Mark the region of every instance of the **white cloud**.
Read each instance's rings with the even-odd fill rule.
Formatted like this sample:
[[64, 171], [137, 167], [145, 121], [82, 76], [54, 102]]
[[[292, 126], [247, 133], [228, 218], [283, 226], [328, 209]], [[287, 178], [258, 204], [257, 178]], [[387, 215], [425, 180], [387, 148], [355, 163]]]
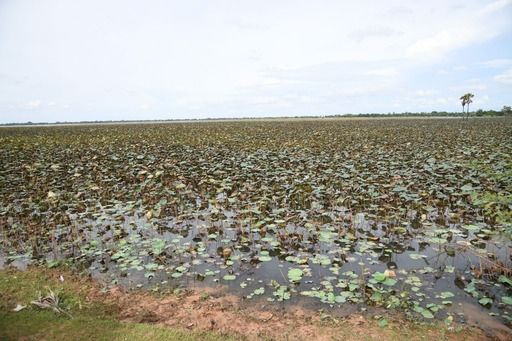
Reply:
[[489, 87], [487, 83], [483, 80], [479, 78], [475, 78], [471, 79], [463, 79], [460, 83], [459, 85], [452, 86], [448, 87], [448, 90], [454, 92], [454, 93], [469, 92], [475, 93], [476, 92], [480, 92], [488, 89]]
[[489, 31], [470, 24], [471, 25], [463, 25], [452, 28], [444, 29], [426, 38], [420, 39], [411, 45], [406, 51], [406, 55], [411, 58], [415, 58], [423, 60], [429, 60], [442, 57], [447, 53], [473, 43], [482, 41], [491, 38], [494, 34], [494, 32]]
[[395, 36], [399, 36], [403, 34], [403, 32], [397, 30], [391, 27], [386, 27], [371, 26], [364, 28], [355, 30], [349, 33], [349, 37], [353, 39], [357, 42], [361, 42], [367, 39], [383, 39]]
[[[467, 10], [458, 10], [464, 15], [458, 16], [450, 11], [453, 16], [451, 21], [444, 22], [445, 25], [440, 29], [417, 40], [407, 48], [406, 53], [407, 57], [427, 60], [439, 58], [450, 52], [472, 44], [482, 42], [496, 36], [505, 30], [509, 29], [509, 25], [510, 17], [506, 15], [507, 9], [512, 4], [512, 0], [497, 0], [480, 8], [475, 10], [474, 6], [467, 6]], [[496, 18], [496, 13], [501, 11], [500, 16]]]
[[392, 7], [388, 10], [388, 12], [389, 14], [397, 16], [408, 16], [414, 13], [413, 9], [412, 9], [409, 7], [404, 6], [400, 4], [397, 5]]
[[397, 69], [392, 67], [387, 67], [389, 68], [385, 68], [373, 69], [369, 70], [364, 73], [365, 75], [383, 77], [388, 77], [397, 75], [398, 73]]
[[379, 84], [373, 84], [361, 85], [344, 89], [336, 92], [333, 96], [350, 97], [364, 97], [381, 94], [386, 92], [393, 88], [392, 87], [391, 83], [383, 83]]
[[487, 103], [490, 99], [489, 95], [485, 94], [484, 95], [476, 97], [475, 96], [474, 105], [483, 105]]
[[497, 0], [490, 3], [483, 7], [483, 9], [479, 12], [482, 14], [491, 14], [495, 12], [500, 11], [504, 9], [508, 6], [512, 5], [512, 0]]
[[488, 68], [499, 68], [506, 67], [512, 65], [512, 59], [501, 58], [499, 59], [494, 59], [485, 61], [480, 63], [480, 65], [481, 65]]
[[415, 96], [422, 97], [428, 97], [433, 96], [439, 93], [438, 92], [438, 91], [430, 89], [425, 90], [421, 90], [421, 89], [414, 92]]
[[435, 101], [436, 104], [444, 104], [442, 105], [449, 103], [450, 101], [451, 100], [445, 97], [438, 97], [440, 98], [436, 98]]
[[496, 75], [494, 78], [495, 81], [500, 83], [507, 84], [512, 84], [512, 68], [507, 70], [504, 73]]
[[27, 105], [29, 108], [34, 109], [39, 108], [42, 104], [43, 103], [39, 100], [32, 100], [28, 102]]

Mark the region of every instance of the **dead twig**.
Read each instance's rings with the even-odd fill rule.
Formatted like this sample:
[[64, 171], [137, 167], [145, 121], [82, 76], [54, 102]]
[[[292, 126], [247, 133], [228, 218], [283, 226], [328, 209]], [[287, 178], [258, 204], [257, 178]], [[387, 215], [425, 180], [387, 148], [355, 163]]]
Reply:
[[72, 318], [71, 314], [70, 314], [66, 311], [60, 307], [60, 300], [59, 295], [56, 295], [51, 289], [47, 289], [49, 290], [48, 296], [43, 297], [40, 295], [38, 299], [30, 302], [32, 304], [42, 309], [50, 309], [57, 313], [66, 315], [70, 318]]

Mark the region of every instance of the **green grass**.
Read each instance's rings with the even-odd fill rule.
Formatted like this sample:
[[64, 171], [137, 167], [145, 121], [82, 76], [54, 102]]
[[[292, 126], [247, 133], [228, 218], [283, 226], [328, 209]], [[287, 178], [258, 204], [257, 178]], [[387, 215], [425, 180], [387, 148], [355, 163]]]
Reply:
[[0, 340], [16, 340], [20, 339], [31, 340], [184, 340], [226, 340], [227, 338], [218, 334], [202, 332], [187, 332], [149, 324], [131, 323], [122, 323], [113, 319], [98, 318], [89, 314], [76, 314], [72, 320], [49, 311], [39, 311], [28, 309], [17, 313], [11, 312], [0, 312]]
[[[85, 294], [89, 288], [87, 282], [74, 279], [60, 283], [53, 273], [38, 270], [21, 272], [10, 271], [0, 271], [0, 340], [145, 340], [227, 340], [236, 338], [209, 332], [202, 332], [179, 330], [151, 324], [131, 323], [124, 323], [117, 320], [115, 309], [97, 302], [91, 303], [86, 301]], [[43, 310], [30, 306], [30, 301], [38, 298], [40, 292], [46, 294], [49, 287], [63, 298], [62, 306], [73, 315], [73, 319], [47, 310]], [[19, 303], [28, 307], [18, 313], [11, 310]]]

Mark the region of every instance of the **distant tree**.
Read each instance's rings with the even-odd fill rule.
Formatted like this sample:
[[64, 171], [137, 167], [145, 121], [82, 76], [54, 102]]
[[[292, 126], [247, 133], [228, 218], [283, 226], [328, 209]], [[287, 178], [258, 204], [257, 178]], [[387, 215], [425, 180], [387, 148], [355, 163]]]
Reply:
[[503, 114], [504, 115], [508, 116], [512, 115], [512, 110], [511, 106], [503, 106], [502, 110], [501, 110]]
[[464, 118], [464, 109], [467, 105], [467, 117], [465, 118], [469, 119], [469, 104], [473, 102], [472, 99], [474, 96], [475, 95], [471, 93], [467, 93], [460, 97], [460, 98], [463, 109], [463, 120]]
[[462, 117], [464, 120], [465, 109], [466, 103], [466, 99], [465, 95], [464, 95], [460, 97], [462, 108], [463, 108], [462, 113]]
[[467, 119], [469, 119], [469, 115], [470, 111], [469, 106], [470, 108], [470, 103], [474, 102], [472, 100], [472, 99], [474, 96], [474, 94], [473, 94], [470, 93], [466, 94], [468, 98], [467, 101]]

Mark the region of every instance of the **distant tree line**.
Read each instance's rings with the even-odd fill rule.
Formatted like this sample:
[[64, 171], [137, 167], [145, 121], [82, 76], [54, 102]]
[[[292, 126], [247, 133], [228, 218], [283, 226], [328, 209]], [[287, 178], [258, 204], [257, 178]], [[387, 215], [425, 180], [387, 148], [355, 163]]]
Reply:
[[[144, 123], [173, 122], [179, 122], [188, 121], [192, 122], [197, 121], [212, 121], [235, 120], [268, 119], [291, 118], [325, 118], [334, 117], [338, 118], [349, 117], [461, 117], [461, 112], [431, 111], [433, 112], [404, 112], [398, 113], [394, 112], [386, 113], [361, 113], [322, 115], [316, 116], [312, 115], [306, 116], [269, 117], [217, 118], [193, 119], [178, 119], [156, 120], [123, 120], [115, 121], [111, 120], [99, 121], [88, 121], [70, 122], [66, 121], [48, 122], [36, 122], [14, 123], [8, 123], [0, 124], [0, 126], [25, 125], [29, 126], [32, 125], [73, 124], [105, 124], [128, 123], [135, 123], [139, 122]], [[467, 113], [469, 116], [484, 117], [507, 116], [512, 116], [512, 106], [503, 106], [502, 110], [487, 110], [479, 109], [474, 112]]]
[[[394, 112], [388, 113], [369, 113], [349, 114], [331, 115], [337, 117], [380, 117], [384, 116], [389, 117], [461, 117], [461, 112], [434, 111], [431, 112], [406, 112], [398, 113]], [[477, 111], [468, 113], [471, 116], [483, 117], [506, 116], [512, 116], [512, 106], [505, 106], [500, 110], [488, 110], [478, 109]]]
[[479, 117], [488, 116], [512, 116], [512, 107], [510, 106], [504, 106], [501, 111], [491, 110], [485, 110], [479, 109], [475, 112], [475, 116]]

